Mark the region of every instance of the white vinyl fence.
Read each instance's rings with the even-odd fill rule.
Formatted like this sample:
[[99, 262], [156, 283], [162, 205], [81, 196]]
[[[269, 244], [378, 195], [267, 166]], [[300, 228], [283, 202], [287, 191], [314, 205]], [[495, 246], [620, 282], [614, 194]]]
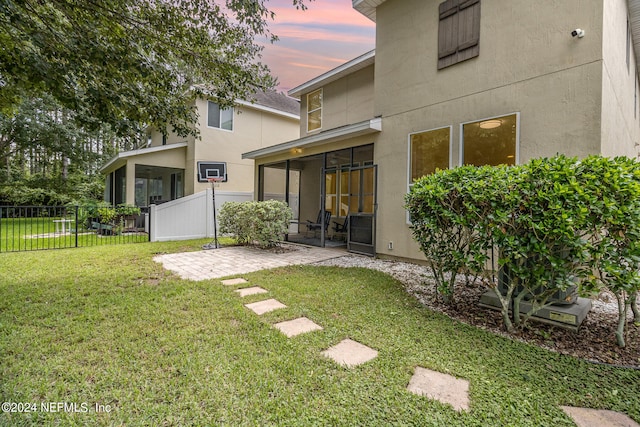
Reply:
[[[208, 190], [158, 205], [150, 205], [150, 241], [164, 241], [183, 240], [214, 237], [213, 218], [212, 188]], [[241, 202], [253, 200], [253, 194], [241, 192], [216, 192], [215, 196], [216, 206], [216, 215], [219, 215], [221, 206], [228, 201]]]

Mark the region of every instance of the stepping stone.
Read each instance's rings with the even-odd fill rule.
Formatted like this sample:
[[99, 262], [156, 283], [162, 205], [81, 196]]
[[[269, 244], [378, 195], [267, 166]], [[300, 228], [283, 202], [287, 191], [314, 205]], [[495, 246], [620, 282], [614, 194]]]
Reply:
[[315, 323], [309, 319], [305, 317], [301, 317], [293, 320], [281, 322], [273, 325], [288, 337], [292, 337], [301, 334], [317, 330], [322, 330], [323, 328]]
[[603, 426], [614, 427], [640, 427], [640, 425], [625, 414], [609, 410], [599, 410], [586, 408], [562, 406], [562, 410], [575, 422], [578, 427], [599, 427]]
[[276, 310], [282, 308], [286, 308], [286, 305], [283, 304], [275, 299], [270, 299], [261, 301], [249, 304], [245, 304], [245, 306], [259, 315]]
[[245, 279], [241, 278], [233, 278], [235, 279], [231, 279], [223, 280], [221, 282], [222, 284], [228, 286], [236, 285], [246, 283], [248, 283]]
[[364, 363], [378, 356], [378, 351], [350, 339], [345, 339], [333, 347], [332, 347], [322, 352], [323, 355], [333, 360], [337, 363], [343, 366], [350, 367], [356, 366]]
[[251, 295], [267, 293], [269, 292], [267, 290], [257, 286], [254, 287], [244, 288], [235, 290], [236, 293], [238, 293], [240, 297], [243, 297]]
[[457, 412], [469, 410], [469, 398], [468, 394], [469, 386], [469, 382], [463, 379], [459, 379], [452, 376], [420, 367], [416, 367], [414, 373], [408, 385], [407, 389], [414, 394], [422, 395], [435, 400], [451, 405]]

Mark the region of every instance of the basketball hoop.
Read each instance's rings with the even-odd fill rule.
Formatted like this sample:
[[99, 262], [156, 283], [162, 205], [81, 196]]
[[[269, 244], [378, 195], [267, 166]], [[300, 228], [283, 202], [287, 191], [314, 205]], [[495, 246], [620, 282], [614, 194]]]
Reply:
[[220, 186], [220, 183], [225, 179], [222, 177], [211, 177], [206, 179], [213, 185], [211, 186], [216, 188]]

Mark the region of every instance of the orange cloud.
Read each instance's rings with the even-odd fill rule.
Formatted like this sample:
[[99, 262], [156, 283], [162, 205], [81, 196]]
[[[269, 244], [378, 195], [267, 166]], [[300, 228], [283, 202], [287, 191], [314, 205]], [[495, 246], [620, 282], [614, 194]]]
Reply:
[[274, 21], [270, 23], [270, 30], [280, 38], [275, 44], [264, 44], [263, 60], [270, 68], [279, 81], [279, 89], [285, 91], [314, 78], [327, 71], [374, 48], [375, 44], [375, 24], [352, 8], [350, 0], [318, 0], [307, 3], [308, 7], [306, 11], [295, 10], [291, 0], [270, 0], [268, 7], [277, 14]]

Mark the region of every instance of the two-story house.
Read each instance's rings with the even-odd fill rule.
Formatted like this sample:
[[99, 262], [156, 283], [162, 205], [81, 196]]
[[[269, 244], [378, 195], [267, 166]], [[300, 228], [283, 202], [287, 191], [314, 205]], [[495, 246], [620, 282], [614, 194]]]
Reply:
[[[640, 47], [640, 0], [542, 0], [538, 1], [438, 0], [353, 0], [353, 7], [376, 22], [376, 49], [289, 91], [301, 100], [300, 138], [245, 153], [244, 158], [255, 159], [257, 198], [269, 198], [266, 189], [276, 185], [298, 204], [301, 219], [315, 218], [317, 212], [331, 211], [332, 220], [340, 224], [348, 218], [348, 248], [353, 251], [407, 259], [424, 259], [412, 238], [403, 199], [414, 179], [437, 170], [467, 164], [481, 165], [514, 164], [559, 153], [580, 157], [592, 154], [637, 156], [640, 139], [640, 116], [638, 94], [638, 62]], [[264, 173], [272, 169], [284, 171], [274, 183], [268, 180], [276, 175]], [[332, 223], [325, 235], [332, 235]]]
[[251, 97], [251, 101], [237, 101], [234, 108], [221, 109], [213, 99], [197, 99], [195, 103], [199, 118], [196, 124], [200, 138], [190, 137], [184, 138], [172, 133], [164, 134], [155, 129], [148, 129], [146, 146], [133, 151], [121, 152], [102, 167], [101, 172], [106, 175], [105, 200], [115, 205], [125, 203], [143, 206], [176, 199], [206, 190], [210, 185], [207, 178], [219, 177], [223, 179], [218, 190], [221, 194], [230, 193], [251, 200], [254, 188], [254, 161], [242, 159], [243, 152], [269, 146], [297, 137], [299, 133], [299, 101], [278, 92], [258, 92]]

